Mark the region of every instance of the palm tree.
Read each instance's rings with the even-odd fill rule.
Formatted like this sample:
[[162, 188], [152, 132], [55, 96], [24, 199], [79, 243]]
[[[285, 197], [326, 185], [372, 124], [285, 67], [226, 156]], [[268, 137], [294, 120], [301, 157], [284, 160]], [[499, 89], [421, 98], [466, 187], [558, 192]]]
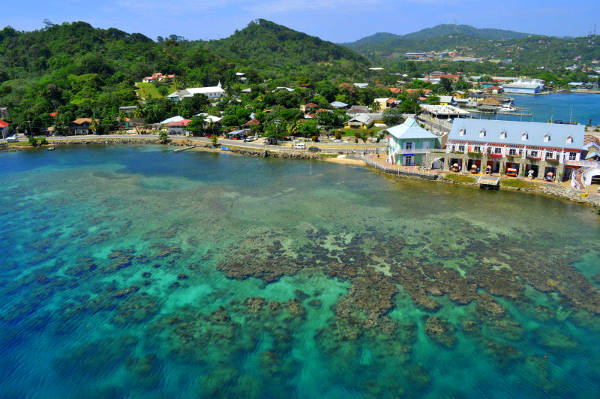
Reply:
[[379, 112], [377, 111], [381, 110], [381, 103], [377, 102], [379, 101], [374, 101], [372, 105], [371, 106], [372, 111], [375, 112]]
[[96, 135], [99, 128], [99, 121], [94, 116], [91, 120], [89, 129]]

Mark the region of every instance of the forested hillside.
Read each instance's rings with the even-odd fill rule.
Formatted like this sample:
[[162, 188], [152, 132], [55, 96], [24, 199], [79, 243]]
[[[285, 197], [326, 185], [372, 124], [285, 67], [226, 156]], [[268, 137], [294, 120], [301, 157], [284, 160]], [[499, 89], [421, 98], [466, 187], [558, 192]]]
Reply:
[[395, 35], [387, 33], [379, 33], [344, 45], [374, 60], [397, 59], [404, 59], [406, 52], [420, 52], [454, 50], [459, 54], [482, 58], [512, 59], [513, 63], [524, 65], [564, 66], [572, 64], [578, 56], [584, 63], [600, 58], [600, 47], [594, 37], [562, 38], [528, 34], [496, 29], [480, 29], [465, 25], [439, 25], [406, 35]]
[[[139, 33], [130, 34], [116, 29], [97, 29], [84, 22], [77, 22], [48, 26], [44, 29], [31, 32], [22, 32], [6, 27], [0, 31], [0, 107], [8, 106], [12, 125], [40, 127], [56, 124], [63, 125], [78, 117], [97, 117], [106, 125], [114, 124], [119, 106], [138, 104], [135, 83], [154, 72], [178, 75], [172, 86], [179, 88], [214, 85], [220, 80], [226, 87], [237, 84], [235, 72], [242, 70], [247, 74], [249, 84], [272, 80], [278, 84], [358, 77], [367, 70], [369, 61], [345, 48], [264, 20], [259, 20], [228, 38], [217, 41], [189, 41], [175, 35], [155, 41]], [[50, 114], [57, 111], [58, 120], [54, 121]]]

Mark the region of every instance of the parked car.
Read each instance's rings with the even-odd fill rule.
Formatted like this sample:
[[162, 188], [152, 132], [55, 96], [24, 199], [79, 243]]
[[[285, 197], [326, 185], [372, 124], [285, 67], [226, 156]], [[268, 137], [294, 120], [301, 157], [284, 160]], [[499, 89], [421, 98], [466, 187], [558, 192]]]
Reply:
[[306, 143], [304, 142], [297, 142], [295, 143], [294, 144], [294, 148], [297, 149], [306, 149]]
[[322, 150], [321, 149], [315, 146], [312, 146], [308, 148], [308, 151], [314, 152], [318, 152]]

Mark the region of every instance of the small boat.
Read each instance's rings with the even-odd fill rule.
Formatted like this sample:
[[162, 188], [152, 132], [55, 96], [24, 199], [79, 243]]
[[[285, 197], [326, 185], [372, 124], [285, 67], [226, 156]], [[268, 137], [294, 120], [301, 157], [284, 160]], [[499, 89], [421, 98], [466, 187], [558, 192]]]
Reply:
[[47, 148], [47, 151], [54, 151], [55, 149], [55, 147], [53, 146], [51, 146]]

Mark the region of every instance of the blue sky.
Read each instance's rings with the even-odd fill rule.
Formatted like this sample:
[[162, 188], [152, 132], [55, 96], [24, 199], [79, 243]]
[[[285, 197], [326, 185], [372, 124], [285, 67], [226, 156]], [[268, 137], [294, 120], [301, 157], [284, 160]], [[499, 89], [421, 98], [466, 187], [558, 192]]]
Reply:
[[402, 34], [443, 23], [455, 23], [561, 36], [583, 36], [592, 30], [600, 12], [600, 0], [501, 0], [493, 1], [471, 0], [222, 0], [181, 0], [174, 2], [163, 0], [28, 0], [12, 1], [6, 0], [0, 15], [0, 26], [10, 25], [19, 30], [39, 29], [43, 26], [42, 21], [46, 18], [55, 23], [82, 20], [101, 28], [115, 27], [128, 32], [140, 32], [154, 39], [159, 35], [179, 34], [189, 39], [213, 39], [225, 37], [244, 27], [253, 19], [264, 18], [334, 42], [352, 41], [377, 32], [387, 32]]

